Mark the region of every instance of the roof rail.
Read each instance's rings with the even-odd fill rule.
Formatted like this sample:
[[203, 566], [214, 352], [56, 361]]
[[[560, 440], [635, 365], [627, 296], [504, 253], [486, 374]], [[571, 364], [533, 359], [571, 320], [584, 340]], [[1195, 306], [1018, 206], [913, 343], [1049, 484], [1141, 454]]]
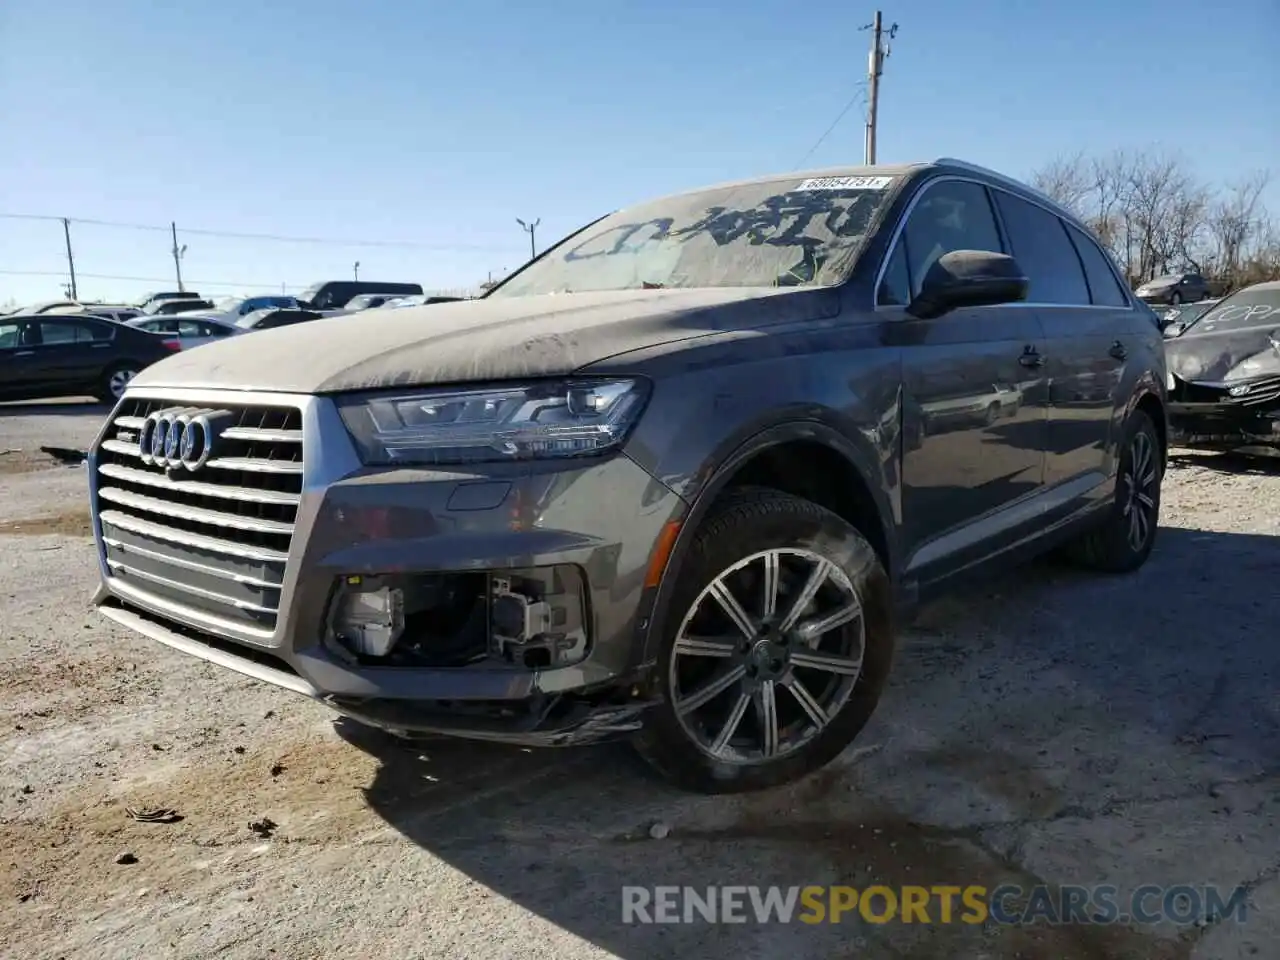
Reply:
[[951, 157], [941, 157], [934, 160], [934, 164], [954, 167], [985, 175], [1028, 192], [1037, 197], [1051, 204], [1056, 208], [1065, 210], [1062, 204], [1031, 185], [987, 167]]

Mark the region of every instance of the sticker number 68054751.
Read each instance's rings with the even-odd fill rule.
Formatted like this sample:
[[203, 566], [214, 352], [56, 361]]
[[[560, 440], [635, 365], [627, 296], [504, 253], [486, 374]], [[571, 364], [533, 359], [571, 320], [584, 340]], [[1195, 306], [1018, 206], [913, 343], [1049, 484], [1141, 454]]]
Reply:
[[798, 185], [797, 190], [829, 190], [833, 191], [854, 190], [869, 190], [876, 191], [886, 189], [893, 181], [894, 177], [884, 176], [837, 176], [806, 179]]

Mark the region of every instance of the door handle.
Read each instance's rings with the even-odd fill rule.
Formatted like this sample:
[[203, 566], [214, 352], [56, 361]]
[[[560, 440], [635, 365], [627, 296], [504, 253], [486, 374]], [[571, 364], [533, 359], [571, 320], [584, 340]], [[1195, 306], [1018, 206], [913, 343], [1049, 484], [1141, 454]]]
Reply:
[[1044, 365], [1045, 359], [1033, 348], [1028, 346], [1020, 357], [1019, 362], [1022, 366], [1030, 368], [1037, 368]]
[[15, 357], [23, 357], [30, 356], [34, 354], [34, 350], [27, 350], [23, 351], [19, 351], [14, 354]]
[[1127, 349], [1121, 341], [1117, 340], [1113, 342], [1108, 352], [1111, 357], [1119, 361], [1125, 360], [1127, 356]]

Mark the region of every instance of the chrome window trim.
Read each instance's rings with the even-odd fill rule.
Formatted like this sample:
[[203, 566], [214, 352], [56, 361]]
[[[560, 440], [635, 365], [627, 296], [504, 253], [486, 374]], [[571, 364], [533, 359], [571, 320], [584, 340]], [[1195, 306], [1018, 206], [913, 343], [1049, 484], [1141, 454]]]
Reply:
[[[1086, 238], [1095, 243], [1088, 230], [1071, 217], [1036, 199], [1040, 195], [1031, 188], [1023, 188], [1029, 195], [1023, 195], [1010, 189], [960, 174], [945, 173], [928, 180], [910, 200], [895, 226], [888, 246], [877, 271], [872, 289], [873, 311], [902, 311], [903, 305], [878, 304], [879, 290], [890, 259], [895, 251], [906, 223], [918, 203], [935, 184], [958, 181], [978, 186], [990, 191], [1000, 190], [1046, 211], [1065, 223], [1075, 226]], [[1075, 304], [1056, 302], [1022, 302], [996, 305], [990, 309], [1060, 309], [1110, 311], [1135, 311], [1134, 298], [1107, 254], [1098, 246], [1121, 289], [1126, 293], [1127, 305], [1123, 307], [1097, 304]], [[1004, 176], [974, 165], [948, 160], [947, 164], [969, 169], [1005, 183], [1020, 185]], [[1008, 240], [1003, 222], [993, 201], [992, 212], [1004, 241]]]

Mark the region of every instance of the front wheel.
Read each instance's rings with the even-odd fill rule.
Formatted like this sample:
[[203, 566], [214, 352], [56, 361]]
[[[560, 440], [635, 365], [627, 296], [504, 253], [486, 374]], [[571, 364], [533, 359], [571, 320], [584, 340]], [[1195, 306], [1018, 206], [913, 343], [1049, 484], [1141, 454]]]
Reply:
[[891, 596], [887, 575], [873, 548], [859, 532], [835, 514], [811, 502], [769, 489], [750, 487], [727, 496], [698, 531], [669, 606], [658, 663], [661, 698], [635, 742], [641, 755], [671, 782], [702, 793], [729, 793], [761, 789], [794, 781], [831, 761], [852, 741], [871, 716], [887, 679], [894, 642]]
[[1175, 291], [1170, 298], [1169, 303], [1174, 306], [1179, 305], [1183, 302], [1183, 298], [1180, 292]]
[[1158, 526], [1163, 464], [1159, 437], [1152, 419], [1142, 410], [1134, 410], [1127, 423], [1120, 457], [1114, 498], [1100, 524], [1068, 546], [1068, 556], [1083, 566], [1104, 572], [1117, 573], [1131, 572], [1145, 563], [1153, 548]]

